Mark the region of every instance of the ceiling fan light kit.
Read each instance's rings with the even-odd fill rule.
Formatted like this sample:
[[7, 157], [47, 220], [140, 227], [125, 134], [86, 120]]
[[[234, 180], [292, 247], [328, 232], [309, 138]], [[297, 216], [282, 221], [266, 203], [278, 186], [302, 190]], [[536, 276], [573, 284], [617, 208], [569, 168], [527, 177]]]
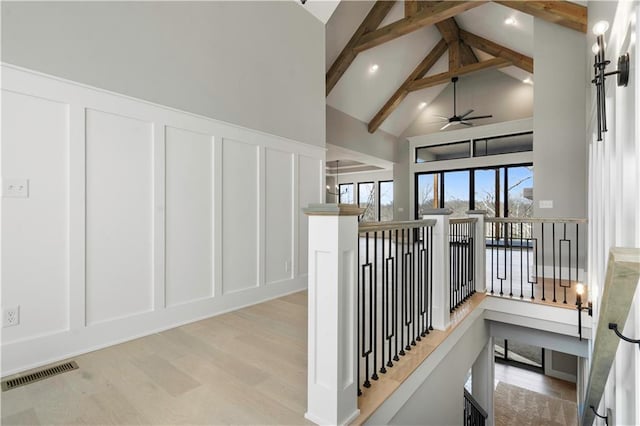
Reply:
[[453, 116], [449, 117], [438, 117], [448, 121], [440, 130], [444, 130], [453, 125], [461, 124], [469, 127], [474, 125], [469, 121], [471, 120], [484, 119], [493, 117], [490, 115], [475, 116], [469, 117], [469, 115], [475, 110], [471, 109], [463, 114], [459, 115], [457, 113], [457, 97], [456, 86], [458, 81], [458, 77], [453, 77], [451, 80], [453, 84], [454, 98], [454, 107]]

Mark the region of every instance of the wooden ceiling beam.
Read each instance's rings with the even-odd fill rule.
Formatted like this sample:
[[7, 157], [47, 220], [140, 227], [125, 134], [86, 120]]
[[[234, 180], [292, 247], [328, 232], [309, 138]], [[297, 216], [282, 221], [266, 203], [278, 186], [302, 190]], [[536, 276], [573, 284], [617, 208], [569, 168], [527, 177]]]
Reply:
[[530, 0], [526, 1], [494, 1], [497, 3], [536, 17], [583, 33], [587, 33], [587, 8], [583, 6], [567, 1], [535, 1]]
[[407, 96], [409, 92], [408, 86], [416, 80], [422, 78], [433, 66], [437, 62], [447, 49], [447, 42], [442, 38], [431, 51], [427, 55], [423, 60], [413, 71], [374, 117], [368, 125], [368, 131], [373, 134], [379, 127]]
[[493, 56], [505, 59], [511, 62], [516, 66], [528, 72], [533, 73], [533, 58], [527, 56], [514, 51], [504, 46], [461, 29], [459, 33], [462, 41], [469, 45], [485, 52]]
[[404, 0], [405, 13], [405, 17], [408, 17], [416, 13], [417, 13], [420, 8], [420, 4], [418, 0]]
[[412, 32], [429, 25], [439, 22], [486, 3], [484, 0], [472, 1], [445, 1], [421, 5], [423, 7], [416, 13], [411, 16], [403, 18], [395, 22], [373, 31], [364, 34], [353, 48], [354, 51], [358, 53], [377, 46]]
[[453, 77], [465, 75], [477, 72], [483, 70], [495, 69], [513, 65], [510, 61], [503, 58], [492, 58], [492, 59], [461, 67], [455, 70], [437, 74], [413, 81], [408, 86], [408, 91], [415, 91], [449, 82]]
[[450, 50], [450, 69], [454, 69], [463, 65], [467, 65], [478, 62], [478, 59], [472, 49], [463, 42], [461, 42], [459, 34], [460, 29], [454, 17], [442, 21], [435, 24], [440, 33], [447, 42]]
[[396, 1], [379, 0], [374, 5], [337, 58], [332, 65], [326, 75], [326, 95], [328, 95], [358, 54], [353, 48], [359, 44], [360, 40], [364, 34], [375, 31], [386, 16]]

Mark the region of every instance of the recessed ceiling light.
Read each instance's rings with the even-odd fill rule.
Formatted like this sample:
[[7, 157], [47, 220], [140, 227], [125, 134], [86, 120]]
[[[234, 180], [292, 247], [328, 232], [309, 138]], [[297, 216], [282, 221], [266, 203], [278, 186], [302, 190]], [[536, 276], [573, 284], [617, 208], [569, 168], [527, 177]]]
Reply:
[[503, 22], [507, 25], [511, 25], [512, 26], [516, 25], [517, 21], [513, 17], [509, 17]]
[[374, 64], [370, 66], [369, 70], [371, 73], [375, 73], [378, 69], [380, 67], [376, 64]]
[[522, 81], [524, 82], [522, 83], [533, 85], [533, 80], [529, 77], [528, 77]]
[[426, 106], [427, 105], [426, 102], [421, 102], [418, 106], [419, 109], [424, 109]]

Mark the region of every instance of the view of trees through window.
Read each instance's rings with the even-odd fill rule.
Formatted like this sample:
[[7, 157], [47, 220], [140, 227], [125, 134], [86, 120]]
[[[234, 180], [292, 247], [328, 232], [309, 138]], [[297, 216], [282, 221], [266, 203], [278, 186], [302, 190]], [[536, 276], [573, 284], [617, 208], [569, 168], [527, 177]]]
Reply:
[[365, 208], [365, 212], [364, 212], [362, 217], [362, 221], [377, 221], [377, 213], [375, 207], [375, 186], [373, 182], [359, 182], [358, 185], [358, 204], [360, 208]]
[[394, 192], [393, 181], [380, 181], [379, 184], [378, 198], [379, 212], [379, 221], [393, 221], [393, 210]]
[[354, 204], [354, 186], [351, 182], [350, 184], [339, 184], [339, 203], [344, 204]]
[[531, 193], [533, 186], [533, 165], [523, 165], [521, 166], [506, 166], [484, 169], [474, 169], [428, 173], [421, 173], [416, 175], [416, 213], [419, 218], [429, 209], [444, 207], [453, 210], [452, 217], [464, 216], [468, 209], [485, 210], [489, 216], [498, 217], [531, 217], [533, 213], [533, 204]]

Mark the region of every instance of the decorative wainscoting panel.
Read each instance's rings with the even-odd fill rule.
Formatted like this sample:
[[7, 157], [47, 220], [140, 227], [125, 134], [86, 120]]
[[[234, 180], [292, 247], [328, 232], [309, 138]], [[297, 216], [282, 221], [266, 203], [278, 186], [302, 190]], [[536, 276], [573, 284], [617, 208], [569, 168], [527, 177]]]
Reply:
[[166, 246], [166, 305], [171, 306], [213, 296], [213, 172], [213, 136], [171, 127], [166, 127], [165, 135], [166, 141]]
[[2, 197], [2, 307], [20, 306], [20, 325], [2, 330], [2, 372], [3, 376], [306, 288], [307, 222], [300, 208], [323, 199], [324, 149], [4, 64], [2, 68], [2, 153], [3, 179], [29, 179], [29, 198]]
[[150, 311], [153, 307], [153, 125], [149, 122], [105, 112], [88, 109], [86, 115], [86, 320], [90, 324]]
[[2, 90], [2, 163], [3, 179], [29, 179], [28, 198], [2, 198], [2, 308], [20, 305], [20, 326], [2, 329], [2, 342], [13, 342], [22, 338], [57, 332], [68, 329], [69, 295], [68, 252], [69, 240], [68, 214], [69, 188], [67, 175], [69, 148], [69, 104], [26, 94]]

